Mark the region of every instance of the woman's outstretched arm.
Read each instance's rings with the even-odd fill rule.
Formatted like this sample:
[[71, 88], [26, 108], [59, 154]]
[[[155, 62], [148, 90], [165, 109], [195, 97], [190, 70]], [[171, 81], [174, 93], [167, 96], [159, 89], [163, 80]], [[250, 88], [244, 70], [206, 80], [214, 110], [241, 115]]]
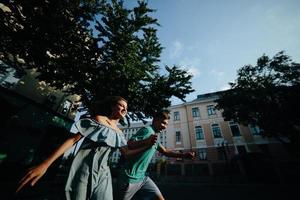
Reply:
[[17, 187], [16, 193], [17, 193], [25, 186], [29, 184], [33, 187], [37, 181], [43, 176], [51, 164], [58, 158], [62, 155], [72, 146], [79, 140], [80, 140], [82, 136], [78, 133], [69, 138], [63, 143], [51, 154], [41, 163], [38, 165], [29, 169], [28, 171], [18, 184], [18, 189]]

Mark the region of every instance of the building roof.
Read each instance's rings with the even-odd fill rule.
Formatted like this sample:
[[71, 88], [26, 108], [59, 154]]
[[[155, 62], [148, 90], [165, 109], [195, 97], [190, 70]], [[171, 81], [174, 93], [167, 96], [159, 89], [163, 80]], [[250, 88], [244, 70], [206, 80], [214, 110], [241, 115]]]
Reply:
[[224, 90], [226, 91], [220, 91], [209, 93], [201, 94], [197, 95], [197, 98], [189, 102], [186, 102], [181, 104], [173, 105], [168, 108], [171, 108], [182, 107], [182, 106], [194, 104], [200, 102], [198, 101], [214, 100], [218, 99], [220, 94], [224, 93], [225, 92], [229, 90]]

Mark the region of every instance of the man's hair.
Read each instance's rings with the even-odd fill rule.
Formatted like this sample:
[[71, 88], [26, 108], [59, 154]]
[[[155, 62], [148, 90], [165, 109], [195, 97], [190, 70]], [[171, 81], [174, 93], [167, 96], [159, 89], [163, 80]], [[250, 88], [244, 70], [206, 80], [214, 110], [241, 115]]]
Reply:
[[92, 116], [101, 115], [108, 116], [112, 114], [112, 107], [117, 105], [119, 101], [123, 101], [127, 102], [127, 100], [120, 96], [108, 96], [101, 100], [96, 100], [92, 102], [90, 108], [90, 112]]
[[153, 115], [153, 119], [164, 119], [162, 120], [168, 119], [169, 121], [170, 117], [170, 111], [166, 110], [161, 110], [159, 111], [154, 113]]

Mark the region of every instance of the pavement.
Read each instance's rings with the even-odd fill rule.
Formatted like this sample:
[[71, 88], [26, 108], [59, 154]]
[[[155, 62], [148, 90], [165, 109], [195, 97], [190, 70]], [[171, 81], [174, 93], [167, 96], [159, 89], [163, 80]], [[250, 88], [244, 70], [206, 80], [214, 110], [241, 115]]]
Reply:
[[[253, 182], [243, 179], [238, 180], [236, 179], [229, 179], [225, 177], [214, 177], [213, 179], [210, 177], [185, 177], [181, 176], [175, 177], [156, 177], [158, 176], [152, 178], [157, 184], [166, 200], [185, 200], [189, 199], [196, 200], [243, 200], [269, 200], [298, 199], [294, 197], [299, 196], [300, 187], [300, 183], [295, 181], [288, 183], [287, 182], [281, 183], [277, 181], [257, 182]], [[60, 173], [53, 176], [50, 174], [44, 176], [35, 187], [28, 187], [21, 191], [20, 195], [14, 196], [14, 191], [20, 176], [20, 174], [12, 173], [2, 173], [0, 175], [0, 200], [65, 200], [64, 195], [64, 187], [66, 179], [66, 173]], [[114, 184], [117, 182], [114, 178]]]
[[297, 197], [299, 194], [300, 185], [274, 185], [256, 184], [230, 185], [226, 184], [208, 185], [204, 185], [176, 183], [170, 183], [162, 185], [158, 184], [158, 186], [165, 198], [165, 199], [170, 200], [194, 199], [196, 200], [200, 199], [207, 200], [228, 200], [274, 200], [293, 199], [290, 197]]
[[[157, 184], [166, 200], [183, 200], [192, 199], [199, 200], [197, 199], [210, 200], [247, 200], [273, 200], [292, 199], [291, 197], [299, 196], [300, 185], [290, 184], [211, 184], [195, 183], [173, 182], [156, 183]], [[8, 200], [12, 199], [17, 200], [64, 200], [64, 181], [56, 179], [55, 181], [43, 181], [33, 188], [28, 188], [17, 196], [9, 196], [6, 192], [6, 196], [1, 194], [0, 199], [3, 200]], [[2, 183], [0, 188], [3, 188]]]

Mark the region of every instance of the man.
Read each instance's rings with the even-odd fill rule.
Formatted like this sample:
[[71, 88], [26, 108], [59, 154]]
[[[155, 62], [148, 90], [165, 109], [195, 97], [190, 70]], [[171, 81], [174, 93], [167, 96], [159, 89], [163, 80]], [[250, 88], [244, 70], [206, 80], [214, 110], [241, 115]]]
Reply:
[[[156, 142], [153, 146], [144, 152], [139, 154], [134, 157], [129, 158], [125, 158], [123, 168], [120, 173], [118, 184], [118, 191], [120, 200], [130, 200], [135, 194], [141, 199], [162, 200], [164, 199], [160, 191], [154, 182], [146, 175], [146, 171], [153, 155], [157, 149], [161, 154], [169, 157], [173, 157], [194, 159], [195, 155], [195, 152], [181, 153], [177, 153], [167, 149], [160, 144]], [[153, 117], [153, 121], [151, 126], [145, 127], [140, 129], [128, 142], [129, 148], [136, 148], [140, 146], [144, 146], [149, 140], [157, 140], [157, 133], [158, 133], [167, 128], [168, 122], [170, 118], [168, 111], [161, 111], [156, 113]]]

